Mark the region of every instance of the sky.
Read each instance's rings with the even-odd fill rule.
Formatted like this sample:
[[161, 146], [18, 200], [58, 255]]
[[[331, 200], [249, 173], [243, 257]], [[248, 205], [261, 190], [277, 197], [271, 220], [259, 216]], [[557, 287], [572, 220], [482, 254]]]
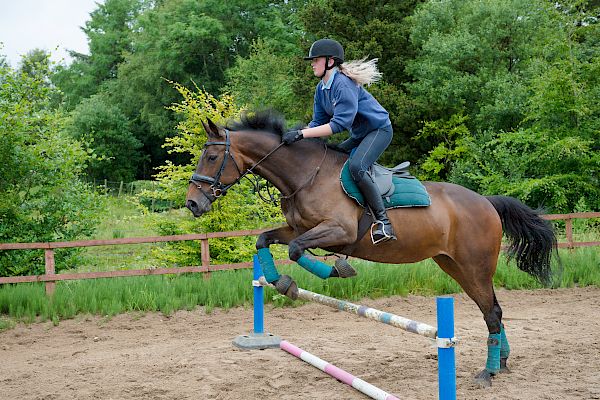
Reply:
[[17, 68], [22, 55], [35, 48], [40, 48], [52, 52], [52, 61], [70, 63], [71, 60], [66, 49], [88, 54], [87, 36], [80, 29], [90, 18], [89, 14], [97, 8], [97, 3], [103, 3], [103, 0], [0, 0], [0, 42], [2, 42], [0, 53], [6, 57], [12, 67]]

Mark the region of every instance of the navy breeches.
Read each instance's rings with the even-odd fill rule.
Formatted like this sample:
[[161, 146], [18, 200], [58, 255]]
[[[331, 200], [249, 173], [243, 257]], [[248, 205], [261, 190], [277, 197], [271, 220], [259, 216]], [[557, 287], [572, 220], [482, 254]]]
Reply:
[[391, 125], [372, 131], [366, 135], [363, 139], [359, 141], [353, 138], [344, 141], [340, 146], [344, 148], [353, 148], [350, 158], [349, 169], [352, 177], [355, 181], [359, 181], [369, 169], [376, 161], [390, 144], [393, 136], [393, 130]]

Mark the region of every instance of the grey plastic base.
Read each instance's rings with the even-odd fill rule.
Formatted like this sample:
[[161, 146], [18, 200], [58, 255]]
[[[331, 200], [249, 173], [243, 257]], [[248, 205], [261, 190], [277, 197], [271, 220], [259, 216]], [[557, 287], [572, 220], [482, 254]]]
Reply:
[[281, 342], [281, 338], [277, 336], [273, 335], [269, 333], [259, 334], [252, 333], [248, 335], [241, 335], [237, 337], [233, 340], [233, 344], [238, 347], [242, 349], [252, 350], [257, 349], [278, 348]]

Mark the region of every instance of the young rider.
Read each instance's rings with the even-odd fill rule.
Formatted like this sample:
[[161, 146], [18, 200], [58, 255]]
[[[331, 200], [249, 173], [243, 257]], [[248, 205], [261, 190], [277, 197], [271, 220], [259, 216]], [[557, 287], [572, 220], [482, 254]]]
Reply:
[[346, 130], [351, 136], [339, 145], [351, 153], [349, 167], [351, 175], [373, 213], [374, 224], [372, 228], [373, 243], [377, 244], [386, 241], [396, 239], [392, 225], [387, 215], [381, 195], [371, 175], [370, 168], [391, 143], [393, 132], [388, 113], [364, 87], [378, 80], [381, 76], [376, 67], [375, 60], [365, 61], [365, 59], [344, 63], [344, 50], [339, 42], [329, 39], [320, 39], [313, 43], [305, 60], [310, 60], [314, 75], [322, 79], [317, 85], [314, 97], [313, 118], [307, 128], [289, 131], [283, 134], [282, 141], [288, 145], [304, 138], [326, 136]]

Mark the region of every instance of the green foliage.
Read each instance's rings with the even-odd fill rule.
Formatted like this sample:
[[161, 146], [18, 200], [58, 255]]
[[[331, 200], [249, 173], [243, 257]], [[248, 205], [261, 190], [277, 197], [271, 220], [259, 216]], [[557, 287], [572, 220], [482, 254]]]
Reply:
[[[239, 109], [235, 106], [232, 96], [226, 95], [217, 98], [198, 88], [194, 92], [179, 84], [172, 84], [183, 98], [182, 102], [173, 104], [170, 108], [183, 118], [178, 125], [178, 134], [166, 141], [165, 146], [172, 152], [188, 154], [192, 156], [192, 163], [179, 165], [169, 162], [160, 168], [156, 177], [160, 186], [156, 191], [144, 192], [140, 196], [154, 196], [159, 199], [167, 199], [183, 205], [186, 191], [189, 185], [188, 181], [195, 168], [195, 164], [200, 157], [203, 146], [207, 139], [202, 123], [209, 118], [214, 122], [224, 124], [226, 120], [238, 115]], [[174, 221], [164, 215], [154, 215], [152, 219], [156, 230], [164, 235], [205, 232], [227, 231], [262, 228], [283, 220], [279, 207], [260, 201], [249, 181], [244, 180], [228, 191], [227, 195], [215, 202], [211, 212], [197, 219], [191, 218], [191, 214], [186, 214], [186, 218], [181, 218]], [[223, 263], [248, 261], [255, 250], [254, 240], [250, 238], [227, 238], [211, 240], [211, 260]], [[186, 242], [180, 242], [155, 250], [155, 255], [167, 265], [197, 265], [199, 261], [199, 253], [197, 244]]]
[[516, 127], [523, 116], [527, 99], [527, 75], [532, 61], [558, 55], [546, 53], [549, 43], [556, 43], [561, 32], [552, 22], [548, 3], [541, 0], [525, 2], [519, 0], [483, 1], [473, 1], [452, 0], [441, 2], [425, 2], [412, 17], [411, 41], [418, 50], [416, 58], [408, 62], [408, 71], [416, 80], [408, 85], [416, 99], [426, 107], [429, 115], [436, 119], [462, 111], [478, 129], [510, 130]]
[[70, 52], [74, 60], [69, 66], [62, 65], [57, 67], [52, 77], [52, 81], [62, 89], [62, 97], [63, 103], [68, 110], [74, 109], [80, 101], [100, 91], [104, 82], [116, 78], [118, 65], [123, 62], [125, 54], [133, 50], [131, 40], [132, 28], [139, 14], [145, 7], [146, 0], [107, 0], [98, 4], [96, 9], [90, 13], [90, 18], [82, 29], [87, 36], [90, 55], [80, 54], [82, 53]]
[[424, 173], [421, 178], [427, 180], [431, 180], [436, 181], [445, 180], [450, 169], [453, 163], [462, 158], [469, 149], [466, 143], [470, 135], [469, 129], [465, 126], [465, 122], [468, 118], [460, 114], [456, 114], [451, 117], [449, 121], [437, 121], [425, 122], [421, 132], [412, 139], [418, 140], [433, 137], [441, 141], [427, 156], [420, 166]]
[[[133, 128], [136, 135], [144, 144], [144, 150], [150, 157], [144, 164], [143, 177], [149, 177], [147, 170], [163, 164], [167, 158], [173, 160], [174, 154], [168, 157], [161, 146], [166, 138], [171, 136], [176, 122], [173, 114], [166, 107], [179, 100], [165, 79], [178, 82], [190, 88], [194, 82], [215, 96], [225, 84], [225, 71], [234, 64], [236, 57], [249, 55], [251, 42], [261, 35], [270, 36], [277, 35], [284, 25], [275, 18], [281, 2], [246, 0], [224, 1], [168, 0], [154, 3], [137, 18], [135, 29], [131, 36], [132, 50], [118, 67], [118, 76], [113, 89], [123, 111], [136, 124]], [[178, 163], [185, 159], [176, 159]]]
[[459, 113], [468, 117], [464, 124], [471, 134], [464, 133], [454, 144], [456, 148], [447, 145], [446, 130], [433, 131], [425, 138], [419, 134], [420, 142], [429, 153], [421, 167], [427, 172], [452, 171], [447, 176], [451, 181], [485, 194], [505, 194], [515, 196], [533, 206], [542, 205], [553, 211], [571, 211], [581, 197], [593, 208], [598, 208], [598, 152], [600, 148], [598, 90], [599, 57], [590, 48], [591, 36], [575, 27], [584, 18], [577, 12], [566, 11], [543, 1], [523, 2], [515, 0], [457, 1], [425, 2], [412, 17], [411, 41], [417, 48], [417, 57], [408, 63], [408, 70], [416, 79], [408, 86], [415, 99], [428, 108], [426, 121], [450, 121], [452, 115]]
[[[573, 207], [580, 197], [564, 200], [572, 191], [560, 193], [563, 180], [575, 181], [589, 207], [595, 209], [594, 191], [586, 188], [597, 184], [597, 155], [600, 149], [600, 28], [597, 0], [522, 1], [518, 0], [377, 1], [363, 0], [290, 0], [282, 1], [108, 0], [99, 5], [84, 28], [90, 47], [90, 55], [73, 54], [75, 61], [69, 66], [61, 65], [49, 74], [44, 51], [33, 50], [20, 69], [58, 87], [62, 92], [52, 91], [53, 105], [77, 111], [77, 138], [82, 133], [98, 154], [86, 170], [94, 175], [129, 176], [136, 165], [136, 178], [150, 178], [160, 164], [181, 177], [168, 185], [184, 187], [190, 159], [199, 155], [162, 146], [185, 116], [168, 107], [180, 99], [168, 82], [177, 81], [192, 91], [196, 85], [212, 95], [232, 93], [237, 108], [274, 108], [284, 112], [290, 121], [305, 123], [310, 119], [316, 79], [303, 58], [314, 38], [331, 37], [343, 42], [348, 60], [365, 57], [376, 58], [384, 79], [368, 89], [389, 112], [395, 132], [392, 144], [379, 161], [390, 166], [404, 160], [419, 161], [418, 169], [427, 179], [452, 179], [487, 194], [498, 187], [561, 210]], [[549, 137], [542, 152], [584, 148], [581, 162], [571, 162], [559, 173], [549, 157], [537, 160], [534, 151], [517, 159], [535, 164], [523, 166], [525, 178], [537, 182], [531, 188], [513, 189], [521, 184], [508, 178], [487, 180], [468, 176], [488, 173], [476, 160], [498, 158], [482, 151], [494, 151], [494, 146], [485, 147], [487, 139], [518, 132], [518, 136]], [[463, 115], [465, 132], [450, 136], [452, 117]], [[462, 135], [474, 145], [477, 155], [465, 153]], [[161, 195], [175, 197], [176, 189]], [[542, 186], [544, 195], [534, 193]]]
[[450, 177], [451, 181], [471, 188], [483, 194], [503, 194], [517, 197], [532, 206], [545, 206], [549, 212], [566, 212], [574, 209], [577, 202], [582, 198], [594, 208], [600, 207], [600, 188], [598, 178], [600, 170], [600, 156], [592, 146], [592, 142], [578, 137], [554, 138], [547, 133], [533, 130], [520, 130], [515, 132], [505, 133], [498, 135], [486, 134], [467, 142], [470, 150], [465, 157], [457, 162]]
[[[0, 67], [0, 180], [0, 242], [34, 242], [72, 240], [91, 233], [97, 221], [97, 210], [101, 203], [98, 198], [79, 178], [90, 156], [85, 147], [65, 134], [63, 128], [64, 116], [48, 108], [51, 91], [46, 81], [39, 76], [47, 76], [47, 73], [29, 75], [15, 72], [5, 67]], [[43, 253], [39, 251], [2, 251], [0, 255], [0, 276], [26, 275], [43, 272]], [[75, 252], [65, 250], [63, 261], [56, 264], [57, 271], [73, 261], [67, 256]]]
[[79, 103], [73, 112], [68, 129], [71, 135], [75, 138], [82, 141], [89, 141], [88, 145], [94, 152], [95, 157], [90, 161], [86, 170], [89, 178], [128, 182], [134, 180], [137, 166], [141, 159], [139, 151], [142, 145], [140, 141], [131, 132], [129, 120], [108, 96], [102, 92], [88, 98]]
[[278, 44], [272, 41], [267, 41], [260, 39], [252, 45], [250, 57], [246, 58], [238, 57], [236, 65], [227, 71], [228, 83], [226, 88], [233, 96], [241, 107], [257, 110], [262, 108], [266, 105], [286, 115], [288, 119], [294, 119], [300, 121], [305, 117], [306, 109], [310, 107], [307, 103], [302, 105], [306, 107], [301, 107], [293, 92], [293, 69], [294, 65], [293, 60], [298, 55], [288, 56], [278, 50]]

